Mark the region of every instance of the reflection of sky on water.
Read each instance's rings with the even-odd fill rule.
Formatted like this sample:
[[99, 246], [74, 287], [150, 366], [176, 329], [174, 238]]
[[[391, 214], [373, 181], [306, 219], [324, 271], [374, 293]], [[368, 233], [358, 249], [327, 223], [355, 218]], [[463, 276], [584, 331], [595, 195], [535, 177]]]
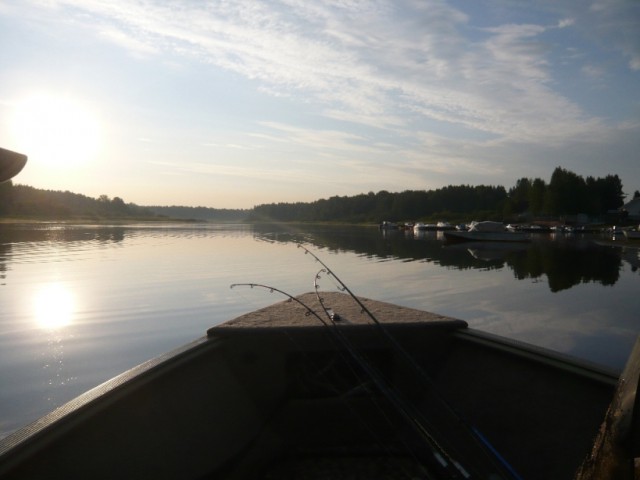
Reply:
[[[579, 357], [617, 369], [622, 368], [640, 329], [637, 319], [640, 303], [638, 277], [616, 251], [604, 251], [600, 258], [589, 259], [602, 251], [589, 249], [568, 255], [563, 264], [562, 256], [568, 246], [550, 256], [543, 256], [546, 246], [538, 246], [531, 253], [523, 252], [521, 247], [493, 248], [489, 246], [474, 249], [478, 255], [473, 256], [465, 245], [457, 247], [439, 247], [447, 253], [430, 253], [434, 259], [426, 262], [402, 262], [401, 269], [393, 262], [380, 262], [369, 271], [363, 271], [363, 265], [350, 265], [341, 260], [340, 268], [352, 272], [359, 271], [357, 292], [366, 296], [464, 319], [473, 327]], [[478, 262], [470, 268], [467, 260], [454, 258], [451, 252], [464, 252], [471, 261]], [[437, 261], [446, 264], [439, 267]], [[577, 269], [570, 266], [577, 263]]]
[[581, 284], [569, 290], [565, 290], [555, 295], [553, 303], [549, 302], [546, 292], [532, 283], [519, 282], [504, 291], [506, 295], [496, 300], [496, 291], [488, 288], [485, 296], [478, 290], [466, 299], [471, 303], [487, 307], [481, 312], [462, 311], [461, 316], [469, 321], [470, 326], [575, 356], [618, 369], [623, 366], [639, 331], [636, 313], [627, 308], [633, 301], [632, 292], [638, 288], [637, 282], [623, 276], [617, 285], [618, 293], [610, 291], [603, 295], [603, 287], [593, 283]]
[[623, 248], [621, 253], [621, 257], [624, 262], [628, 264], [632, 272], [638, 272], [640, 269], [640, 247], [638, 248]]
[[37, 325], [41, 328], [49, 330], [56, 330], [67, 326], [71, 323], [75, 307], [75, 302], [73, 294], [69, 287], [63, 285], [58, 283], [52, 283], [41, 286], [35, 295], [33, 299], [35, 320]]
[[[131, 227], [58, 227], [51, 229], [5, 228], [0, 234], [1, 269], [0, 302], [0, 435], [36, 418], [62, 402], [138, 364], [202, 336], [208, 327], [284, 299], [276, 294], [256, 289], [228, 289], [231, 283], [256, 282], [271, 285], [295, 295], [313, 290], [313, 279], [321, 266], [294, 244], [303, 241], [358, 295], [460, 318], [474, 327], [621, 368], [640, 328], [637, 322], [639, 276], [626, 257], [615, 250], [600, 263], [585, 263], [580, 269], [565, 273], [555, 265], [540, 263], [554, 257], [544, 256], [544, 246], [530, 253], [517, 248], [475, 247], [475, 256], [468, 251], [471, 247], [445, 248], [436, 235], [415, 239], [400, 235], [382, 236], [376, 229], [340, 227], [246, 227], [148, 225]], [[594, 252], [583, 250], [568, 264], [579, 263]], [[335, 286], [323, 276], [321, 288], [334, 291]], [[553, 292], [547, 271], [556, 276], [554, 285], [563, 286]]]
[[65, 329], [71, 325], [77, 307], [74, 294], [70, 286], [55, 282], [42, 284], [33, 295], [33, 317], [36, 326], [42, 330], [47, 339], [47, 346], [41, 350], [40, 357], [46, 401], [54, 408], [62, 403], [66, 396], [63, 391], [68, 384], [72, 383], [77, 379], [68, 376], [65, 364], [65, 344], [69, 339], [66, 334]]

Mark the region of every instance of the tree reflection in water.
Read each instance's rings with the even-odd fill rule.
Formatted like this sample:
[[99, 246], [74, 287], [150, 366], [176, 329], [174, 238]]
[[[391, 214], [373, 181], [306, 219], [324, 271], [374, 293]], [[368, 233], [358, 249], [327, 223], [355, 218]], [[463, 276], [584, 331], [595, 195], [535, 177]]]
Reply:
[[391, 258], [431, 262], [448, 268], [485, 270], [510, 268], [518, 280], [546, 278], [551, 292], [558, 292], [582, 283], [599, 283], [606, 286], [613, 285], [619, 280], [623, 259], [637, 269], [640, 264], [637, 253], [639, 249], [632, 246], [626, 249], [600, 244], [601, 237], [597, 235], [555, 238], [549, 235], [534, 236], [533, 241], [527, 244], [517, 244], [494, 242], [473, 242], [448, 245], [437, 231], [415, 237], [412, 233], [396, 230], [366, 233], [366, 226], [361, 228], [333, 226], [304, 226], [306, 234], [298, 233], [295, 228], [272, 225], [254, 226], [254, 235], [262, 240], [287, 243], [308, 242], [319, 248], [340, 251], [352, 251], [358, 254], [383, 259]]

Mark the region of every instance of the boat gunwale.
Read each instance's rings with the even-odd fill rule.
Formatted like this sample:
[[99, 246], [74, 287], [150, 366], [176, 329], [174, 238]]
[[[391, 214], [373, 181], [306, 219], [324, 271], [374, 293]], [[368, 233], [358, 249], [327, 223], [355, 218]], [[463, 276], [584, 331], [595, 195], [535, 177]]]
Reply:
[[207, 335], [211, 338], [224, 338], [234, 336], [240, 336], [249, 334], [254, 335], [278, 335], [291, 332], [316, 334], [319, 331], [324, 331], [328, 328], [332, 329], [336, 328], [345, 333], [355, 333], [369, 330], [374, 331], [381, 329], [398, 332], [402, 330], [423, 329], [447, 331], [447, 330], [458, 331], [463, 330], [468, 328], [468, 324], [464, 320], [452, 319], [446, 319], [444, 320], [437, 320], [391, 323], [385, 323], [380, 326], [373, 324], [351, 323], [333, 324], [326, 326], [322, 324], [312, 325], [305, 324], [301, 325], [292, 324], [288, 325], [271, 326], [256, 326], [254, 327], [245, 325], [235, 326], [225, 326], [224, 324], [212, 327], [207, 330]]
[[[0, 473], [8, 467], [9, 453], [13, 464], [21, 461], [15, 457], [20, 451], [27, 455], [30, 446], [55, 429], [55, 436], [62, 435], [75, 424], [82, 421], [85, 415], [91, 415], [95, 408], [101, 408], [117, 401], [126, 394], [128, 389], [136, 388], [159, 377], [168, 368], [174, 368], [209, 349], [219, 346], [226, 337], [253, 335], [280, 335], [285, 332], [314, 333], [325, 327], [304, 325], [277, 327], [225, 327], [215, 326], [209, 329], [207, 335], [138, 365], [81, 394], [30, 424], [17, 430], [0, 440]], [[620, 373], [606, 367], [524, 342], [507, 338], [464, 326], [465, 321], [444, 321], [385, 324], [385, 328], [398, 331], [416, 329], [451, 330], [452, 337], [463, 342], [472, 343], [578, 375], [614, 387], [618, 382]], [[338, 327], [354, 333], [376, 329], [374, 324], [348, 324]]]
[[41, 447], [40, 441], [49, 443], [62, 436], [89, 417], [98, 409], [106, 408], [124, 398], [129, 390], [138, 388], [158, 378], [168, 369], [173, 369], [177, 366], [189, 362], [192, 358], [220, 345], [220, 340], [204, 336], [182, 346], [148, 360], [125, 371], [82, 393], [31, 423], [11, 433], [0, 440], [0, 476], [22, 462]]
[[[93, 414], [116, 404], [132, 392], [159, 379], [164, 374], [182, 366], [188, 365], [190, 361], [221, 348], [225, 351], [226, 339], [276, 336], [296, 334], [302, 338], [315, 337], [320, 330], [328, 330], [323, 324], [280, 324], [271, 327], [264, 324], [253, 325], [241, 322], [234, 326], [232, 321], [209, 328], [207, 335], [138, 365], [89, 390], [25, 427], [0, 440], [0, 476], [29, 459], [32, 455], [80, 425]], [[542, 366], [565, 372], [608, 387], [615, 387], [619, 378], [619, 372], [573, 357], [520, 341], [469, 328], [465, 321], [453, 318], [433, 315], [434, 320], [385, 322], [383, 328], [391, 333], [411, 334], [412, 329], [444, 333], [456, 343], [475, 345], [503, 354], [512, 355]], [[369, 323], [345, 323], [335, 327], [349, 334], [367, 336], [376, 332], [380, 326]], [[282, 307], [286, 304], [276, 304], [269, 307], [282, 314]], [[393, 305], [376, 302], [377, 306]]]
[[458, 329], [453, 335], [458, 339], [464, 342], [473, 343], [521, 358], [530, 360], [537, 364], [544, 365], [580, 376], [613, 387], [617, 385], [621, 372], [611, 368], [573, 356], [521, 341], [504, 337], [472, 328]]

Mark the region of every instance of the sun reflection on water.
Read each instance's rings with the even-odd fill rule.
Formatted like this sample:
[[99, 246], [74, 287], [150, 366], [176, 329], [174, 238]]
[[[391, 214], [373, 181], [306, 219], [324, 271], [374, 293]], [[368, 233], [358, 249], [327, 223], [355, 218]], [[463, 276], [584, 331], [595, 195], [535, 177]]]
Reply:
[[59, 283], [52, 283], [44, 286], [35, 294], [34, 301], [34, 310], [36, 323], [40, 328], [48, 330], [55, 330], [67, 326], [71, 323], [75, 308], [75, 301], [73, 293], [69, 288]]

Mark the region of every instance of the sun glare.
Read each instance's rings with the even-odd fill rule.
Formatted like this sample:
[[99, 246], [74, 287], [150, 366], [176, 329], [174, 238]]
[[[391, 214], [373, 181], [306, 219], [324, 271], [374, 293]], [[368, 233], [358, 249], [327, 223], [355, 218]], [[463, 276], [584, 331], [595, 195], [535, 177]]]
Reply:
[[75, 306], [74, 297], [71, 291], [66, 287], [60, 284], [55, 283], [43, 286], [36, 294], [34, 298], [34, 310], [36, 322], [39, 327], [44, 329], [51, 330], [62, 328], [70, 324], [74, 313]]
[[45, 165], [52, 167], [62, 168], [66, 166], [74, 166], [91, 160], [99, 148], [100, 127], [97, 118], [88, 107], [77, 101], [65, 96], [58, 96], [47, 94], [37, 94], [29, 97], [18, 103], [11, 123], [17, 141], [21, 149], [27, 154], [32, 162], [40, 162]]

